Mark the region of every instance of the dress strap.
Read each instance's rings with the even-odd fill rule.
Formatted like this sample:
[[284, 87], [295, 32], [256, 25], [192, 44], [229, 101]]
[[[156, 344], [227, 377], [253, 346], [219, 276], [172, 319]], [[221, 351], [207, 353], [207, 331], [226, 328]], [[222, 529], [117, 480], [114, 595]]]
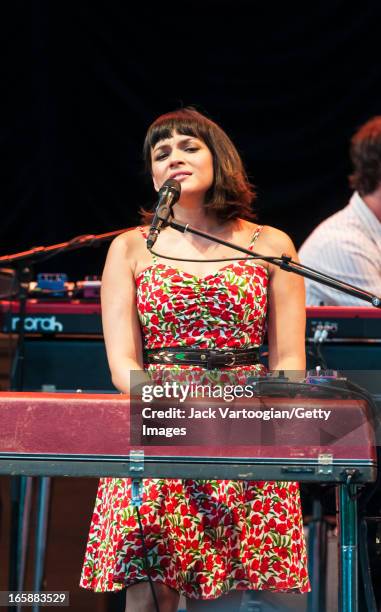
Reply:
[[[148, 233], [147, 232], [143, 226], [137, 226], [137, 228], [136, 228], [141, 234], [144, 240], [146, 241], [148, 237]], [[151, 256], [154, 263], [156, 264], [158, 263], [158, 259], [157, 256], [151, 253]]]
[[144, 239], [147, 240], [148, 236], [148, 234], [144, 227], [142, 226], [137, 226], [137, 228], [136, 228], [141, 234]]
[[248, 250], [253, 250], [254, 245], [260, 234], [264, 226], [262, 225], [258, 225], [253, 234], [248, 248], [250, 249]]

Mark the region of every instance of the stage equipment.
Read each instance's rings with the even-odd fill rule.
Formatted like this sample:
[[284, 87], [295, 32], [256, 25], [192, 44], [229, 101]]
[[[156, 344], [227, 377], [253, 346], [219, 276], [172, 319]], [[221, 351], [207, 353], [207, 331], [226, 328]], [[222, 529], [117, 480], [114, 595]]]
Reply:
[[[103, 342], [100, 303], [96, 296], [100, 285], [100, 280], [76, 282], [80, 292], [95, 292], [87, 299], [27, 298], [24, 325], [25, 336], [24, 343], [24, 389], [39, 391], [47, 385], [62, 391], [79, 389], [86, 390], [113, 391]], [[306, 342], [309, 369], [320, 365], [323, 369], [348, 370], [372, 370], [381, 369], [381, 310], [367, 307], [306, 307], [307, 319]], [[18, 334], [20, 326], [19, 302], [15, 300], [0, 300], [0, 330], [4, 333]], [[266, 347], [262, 347], [261, 354], [266, 353]]]
[[[334, 484], [338, 487], [340, 579], [339, 609], [343, 612], [355, 612], [357, 608], [357, 498], [361, 485], [376, 480], [375, 434], [372, 426], [373, 413], [364, 399], [309, 397], [269, 397], [267, 402], [277, 409], [288, 410], [293, 407], [330, 410], [333, 419], [312, 427], [309, 421], [292, 419], [271, 423], [270, 436], [263, 445], [263, 432], [256, 422], [252, 424], [253, 445], [221, 447], [216, 437], [212, 441], [206, 433], [203, 442], [193, 446], [154, 446], [130, 445], [130, 402], [128, 397], [121, 395], [108, 395], [13, 393], [0, 393], [0, 473], [13, 475], [62, 476], [104, 476], [129, 477], [139, 480], [145, 477], [263, 480], [293, 480]], [[238, 401], [252, 410], [263, 410], [264, 397]], [[159, 402], [163, 409], [169, 405], [167, 399]]]
[[[307, 307], [306, 341], [307, 355], [309, 367], [320, 366], [324, 369], [351, 370], [381, 370], [381, 310], [367, 307], [320, 306], [322, 307]], [[381, 393], [381, 389], [374, 389], [375, 392]]]
[[[307, 307], [307, 322], [306, 335], [309, 340], [319, 341], [338, 342], [349, 341], [354, 340], [358, 342], [363, 341], [367, 343], [373, 340], [381, 342], [381, 310], [369, 307], [318, 306], [320, 307]], [[321, 341], [322, 335], [327, 336]]]

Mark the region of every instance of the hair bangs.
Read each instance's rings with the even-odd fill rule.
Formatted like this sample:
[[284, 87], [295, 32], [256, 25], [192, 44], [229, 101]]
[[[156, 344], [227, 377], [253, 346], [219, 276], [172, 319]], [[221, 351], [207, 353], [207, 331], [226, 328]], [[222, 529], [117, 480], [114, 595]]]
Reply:
[[198, 138], [204, 140], [205, 138], [203, 134], [201, 134], [200, 126], [194, 121], [184, 120], [181, 121], [173, 119], [161, 124], [153, 126], [152, 133], [150, 134], [149, 143], [150, 148], [152, 148], [160, 141], [169, 138], [176, 132], [179, 134]]
[[182, 112], [181, 110], [176, 112], [168, 113], [162, 116], [151, 125], [146, 136], [144, 144], [144, 157], [147, 162], [150, 158], [151, 151], [159, 141], [170, 138], [176, 132], [181, 135], [195, 137], [209, 144], [208, 131], [207, 126], [200, 121], [200, 117], [197, 113], [194, 115], [189, 111]]

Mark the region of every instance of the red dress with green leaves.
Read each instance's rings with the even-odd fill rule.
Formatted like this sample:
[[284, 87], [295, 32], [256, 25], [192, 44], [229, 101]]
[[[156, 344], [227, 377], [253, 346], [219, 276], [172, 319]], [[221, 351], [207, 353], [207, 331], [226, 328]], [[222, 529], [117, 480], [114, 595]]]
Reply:
[[[215, 480], [144, 479], [143, 503], [140, 510], [153, 580], [165, 584], [190, 598], [213, 599], [233, 589], [269, 589], [279, 591], [294, 590], [304, 592], [309, 590], [306, 555], [298, 484], [290, 482], [267, 482]], [[136, 279], [138, 310], [146, 348], [178, 347], [207, 348], [241, 348], [259, 347], [263, 340], [265, 328], [268, 278], [267, 269], [251, 260], [231, 262], [216, 273], [200, 278], [154, 259], [153, 264], [141, 272]], [[100, 482], [92, 520], [80, 585], [95, 591], [114, 591], [147, 579], [139, 530], [134, 508], [130, 505], [131, 483], [129, 479], [103, 478]], [[192, 381], [197, 368], [182, 365], [170, 367], [177, 380]], [[258, 366], [245, 366], [237, 368], [226, 368], [224, 375], [233, 377], [236, 384], [249, 372], [258, 372]], [[168, 366], [150, 365], [148, 369], [156, 379], [169, 370]], [[214, 380], [216, 375], [221, 382], [221, 372], [204, 371], [203, 379]], [[252, 245], [262, 229], [259, 225], [252, 240]]]

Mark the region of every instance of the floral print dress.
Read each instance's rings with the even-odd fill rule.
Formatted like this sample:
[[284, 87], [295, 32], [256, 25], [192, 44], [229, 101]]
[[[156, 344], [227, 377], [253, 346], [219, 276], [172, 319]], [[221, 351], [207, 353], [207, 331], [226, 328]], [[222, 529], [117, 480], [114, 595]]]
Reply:
[[[210, 599], [216, 598], [232, 589], [264, 589], [305, 592], [309, 590], [306, 555], [298, 483], [282, 482], [212, 480], [144, 479], [143, 503], [140, 510], [152, 579], [170, 587], [189, 598]], [[154, 256], [153, 263], [137, 276], [137, 305], [146, 348], [176, 347], [209, 348], [251, 348], [260, 346], [264, 338], [267, 301], [268, 274], [266, 268], [250, 260], [231, 262], [216, 273], [200, 278], [172, 266], [159, 263]], [[104, 478], [100, 481], [81, 578], [81, 586], [96, 591], [115, 591], [147, 579], [141, 538], [135, 509], [131, 504], [131, 481], [127, 478]], [[225, 369], [218, 372], [218, 381], [233, 375], [236, 383], [249, 372], [256, 373], [261, 365]], [[177, 380], [191, 381], [198, 367], [181, 365], [170, 367]], [[147, 367], [154, 379], [168, 372], [168, 366], [154, 364]], [[203, 370], [203, 376], [212, 381], [217, 372]], [[262, 228], [258, 226], [251, 243], [252, 247]]]

